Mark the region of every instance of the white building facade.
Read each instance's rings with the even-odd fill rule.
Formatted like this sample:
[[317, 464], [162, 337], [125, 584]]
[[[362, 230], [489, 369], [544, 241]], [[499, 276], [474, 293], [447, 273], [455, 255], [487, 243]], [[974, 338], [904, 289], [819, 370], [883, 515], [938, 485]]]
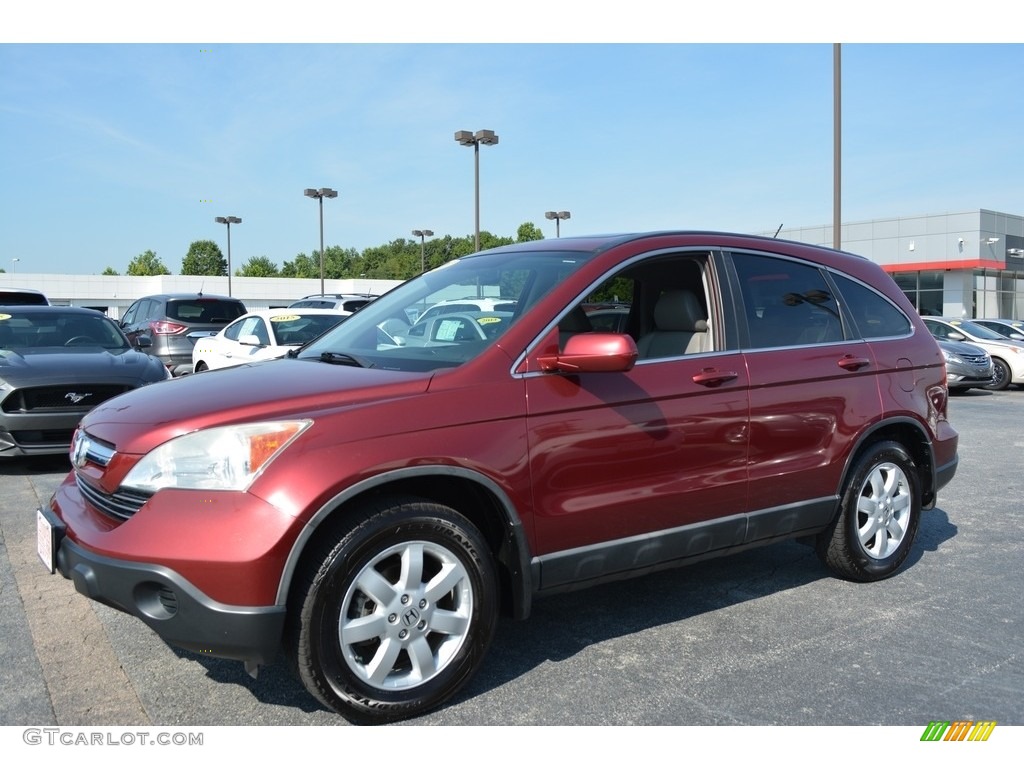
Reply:
[[[971, 318], [1024, 318], [1024, 217], [979, 208], [971, 211], [892, 218], [842, 224], [840, 248], [873, 260], [890, 273], [921, 314]], [[320, 279], [177, 276], [169, 275], [147, 277], [0, 273], [0, 287], [34, 288], [46, 294], [52, 303], [94, 307], [118, 320], [133, 301], [141, 296], [177, 292], [199, 292], [235, 296], [251, 310], [285, 306], [298, 298], [321, 292]], [[400, 280], [334, 279], [323, 282], [326, 293], [385, 293]], [[832, 225], [779, 230], [777, 237], [831, 247], [833, 243]]]

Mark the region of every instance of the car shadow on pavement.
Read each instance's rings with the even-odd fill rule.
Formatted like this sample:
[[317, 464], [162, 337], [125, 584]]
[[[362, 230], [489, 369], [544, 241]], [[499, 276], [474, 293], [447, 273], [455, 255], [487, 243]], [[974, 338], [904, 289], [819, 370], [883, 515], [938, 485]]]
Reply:
[[[531, 617], [523, 622], [505, 619], [500, 622], [494, 642], [480, 671], [447, 706], [470, 700], [518, 678], [548, 662], [565, 661], [591, 646], [723, 609], [833, 579], [809, 545], [791, 541], [726, 557], [534, 601]], [[199, 661], [212, 681], [245, 686], [259, 702], [294, 708], [306, 713], [330, 712], [304, 690], [282, 654], [254, 680], [239, 662], [207, 657], [173, 648], [178, 656]], [[915, 545], [898, 575], [958, 533], [943, 509], [938, 508], [924, 513]]]

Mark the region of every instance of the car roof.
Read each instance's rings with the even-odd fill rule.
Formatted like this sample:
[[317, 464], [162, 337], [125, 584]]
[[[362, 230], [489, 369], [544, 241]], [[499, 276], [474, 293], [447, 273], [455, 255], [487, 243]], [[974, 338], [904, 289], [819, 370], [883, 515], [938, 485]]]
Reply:
[[[871, 261], [868, 257], [847, 251], [841, 251], [825, 246], [768, 236], [716, 230], [689, 230], [682, 229], [639, 232], [560, 237], [554, 240], [542, 240], [518, 242], [478, 252], [479, 254], [509, 251], [601, 251], [624, 243], [662, 238], [690, 238], [702, 246], [715, 247], [728, 247], [732, 245], [743, 245], [748, 247], [759, 243], [765, 246], [782, 244], [809, 253], [829, 252], [865, 262]], [[471, 254], [467, 259], [478, 254]]]
[[322, 308], [311, 308], [299, 307], [297, 308], [280, 308], [257, 310], [253, 310], [238, 318], [233, 322], [249, 317], [256, 316], [267, 318], [286, 316], [304, 316], [319, 315], [348, 316], [353, 313], [342, 309]]
[[20, 314], [76, 314], [107, 317], [104, 313], [94, 309], [82, 307], [51, 305], [1, 305], [5, 313], [16, 312]]
[[191, 293], [183, 292], [181, 293], [173, 293], [153, 294], [140, 297], [139, 300], [146, 299], [179, 300], [179, 299], [192, 300], [219, 300], [242, 303], [240, 299], [222, 295], [198, 293]]
[[372, 298], [379, 298], [379, 294], [361, 293], [325, 293], [323, 294], [314, 294], [301, 297], [303, 299], [349, 299]]

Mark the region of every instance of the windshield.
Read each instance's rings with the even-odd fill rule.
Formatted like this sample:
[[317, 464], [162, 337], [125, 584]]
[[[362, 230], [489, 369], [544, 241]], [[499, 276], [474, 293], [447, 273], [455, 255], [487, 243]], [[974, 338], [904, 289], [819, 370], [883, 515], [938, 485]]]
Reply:
[[1003, 342], [1007, 341], [1006, 337], [988, 328], [972, 322], [964, 321], [958, 321], [951, 324], [975, 338], [992, 341], [999, 341]]
[[472, 359], [502, 336], [535, 303], [590, 256], [588, 252], [496, 250], [464, 257], [406, 282], [365, 307], [319, 339], [302, 349], [297, 356], [302, 359], [320, 359], [326, 362], [409, 371], [424, 371], [456, 366]]
[[101, 347], [108, 350], [124, 350], [129, 348], [127, 341], [113, 322], [99, 313], [68, 312], [57, 310], [42, 312], [27, 311], [19, 312], [14, 307], [0, 312], [0, 349], [21, 350], [49, 347]]

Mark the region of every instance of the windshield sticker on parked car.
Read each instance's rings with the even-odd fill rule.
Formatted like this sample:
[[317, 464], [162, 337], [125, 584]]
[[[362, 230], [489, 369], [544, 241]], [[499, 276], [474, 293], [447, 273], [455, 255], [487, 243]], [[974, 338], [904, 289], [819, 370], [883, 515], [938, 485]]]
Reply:
[[271, 317], [270, 320], [273, 323], [289, 322], [297, 320], [301, 317], [295, 313], [291, 315], [283, 315]]

